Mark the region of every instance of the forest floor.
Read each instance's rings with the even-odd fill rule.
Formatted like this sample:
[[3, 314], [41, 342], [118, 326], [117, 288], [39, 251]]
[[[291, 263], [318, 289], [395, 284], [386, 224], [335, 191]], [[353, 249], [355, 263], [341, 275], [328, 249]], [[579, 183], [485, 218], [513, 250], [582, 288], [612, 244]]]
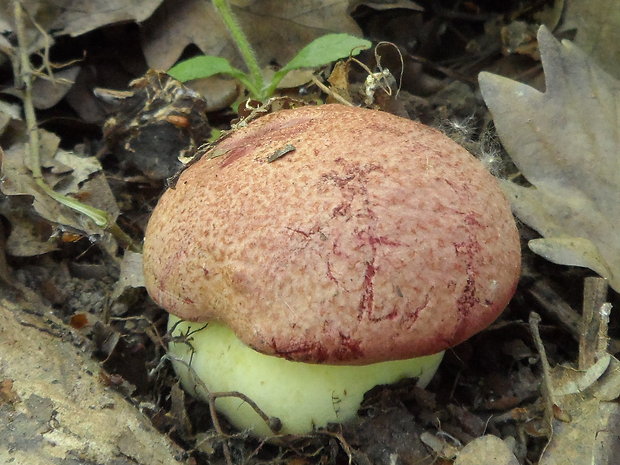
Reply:
[[[110, 0], [95, 0], [80, 10], [59, 6], [59, 2], [6, 2], [0, 11], [0, 140], [2, 163], [0, 206], [0, 447], [5, 463], [84, 463], [120, 464], [173, 463], [393, 464], [491, 464], [618, 463], [620, 452], [616, 400], [620, 391], [616, 353], [620, 348], [617, 314], [601, 317], [599, 310], [619, 305], [618, 294], [590, 269], [555, 264], [530, 251], [527, 242], [541, 236], [523, 220], [519, 224], [523, 248], [523, 274], [512, 302], [493, 326], [449, 351], [429, 387], [421, 389], [409, 381], [369, 392], [357, 420], [280, 444], [265, 443], [232, 429], [223, 417], [215, 430], [207, 405], [183, 393], [165, 356], [167, 314], [151, 300], [142, 286], [140, 248], [148, 219], [167, 183], [199, 147], [229, 128], [239, 118], [238, 106], [248, 95], [237, 81], [219, 76], [190, 84], [202, 97], [179, 98], [171, 89], [183, 88], [162, 74], [146, 74], [149, 69], [166, 70], [180, 60], [202, 53], [224, 57], [241, 69], [244, 64], [208, 1], [143, 0], [109, 9]], [[545, 91], [545, 77], [536, 35], [542, 23], [559, 39], [573, 39], [612, 76], [620, 75], [616, 49], [596, 51], [592, 30], [602, 31], [597, 40], [613, 42], [620, 20], [599, 2], [591, 2], [588, 16], [570, 1], [347, 1], [306, 0], [298, 2], [230, 2], [263, 67], [277, 69], [311, 40], [327, 32], [344, 32], [371, 40], [374, 47], [359, 54], [345, 75], [335, 73], [334, 63], [293, 73], [275, 95], [296, 101], [327, 102], [345, 94], [353, 104], [383, 110], [439, 128], [482, 160], [496, 177], [513, 179], [521, 174], [500, 142], [477, 78], [485, 70]], [[101, 223], [53, 197], [39, 184], [36, 173], [53, 191], [98, 209], [105, 216]], [[369, 101], [365, 86], [368, 75], [389, 69], [391, 78], [379, 82]], [[38, 128], [38, 154], [32, 155], [32, 120]], [[190, 116], [181, 120], [173, 116], [180, 107]], [[16, 15], [15, 3], [23, 4], [22, 16]], [[32, 89], [25, 83], [33, 75]]]

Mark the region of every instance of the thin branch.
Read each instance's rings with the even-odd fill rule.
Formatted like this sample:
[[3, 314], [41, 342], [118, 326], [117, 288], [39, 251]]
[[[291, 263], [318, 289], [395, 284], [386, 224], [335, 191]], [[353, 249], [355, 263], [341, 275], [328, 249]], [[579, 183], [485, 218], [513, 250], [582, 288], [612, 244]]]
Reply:
[[529, 318], [529, 323], [530, 329], [534, 343], [539, 353], [541, 362], [543, 379], [542, 382], [542, 392], [544, 404], [545, 420], [550, 433], [553, 431], [552, 423], [554, 416], [554, 405], [553, 388], [551, 378], [551, 371], [545, 348], [540, 335], [539, 326], [542, 317], [535, 312], [531, 312]]
[[[592, 366], [602, 355], [607, 353], [607, 332], [608, 314], [606, 322], [606, 314], [600, 310], [606, 301], [608, 290], [607, 280], [599, 277], [587, 277], [584, 281], [584, 288], [581, 323], [580, 328], [578, 369], [582, 370], [586, 370]], [[601, 355], [600, 347], [602, 343], [604, 347]], [[601, 341], [601, 336], [605, 338], [605, 342]]]
[[[191, 364], [182, 359], [165, 353], [155, 370], [160, 368], [164, 360], [168, 360], [183, 365], [188, 371], [194, 383], [193, 391], [196, 393], [202, 392], [207, 401], [214, 428], [221, 437], [227, 438], [229, 436], [223, 431], [215, 405], [215, 401], [219, 398], [224, 397], [236, 397], [247, 403], [261, 418], [265, 422], [275, 436], [281, 428], [282, 424], [278, 417], [269, 417], [254, 401], [244, 394], [236, 391], [220, 392], [210, 392], [203, 380], [197, 375]], [[227, 442], [223, 440], [223, 450], [227, 465], [233, 465], [229, 446]]]
[[311, 79], [314, 84], [325, 93], [329, 95], [342, 104], [348, 106], [353, 107], [354, 105], [339, 94], [328, 87], [319, 80], [316, 76], [312, 75]]

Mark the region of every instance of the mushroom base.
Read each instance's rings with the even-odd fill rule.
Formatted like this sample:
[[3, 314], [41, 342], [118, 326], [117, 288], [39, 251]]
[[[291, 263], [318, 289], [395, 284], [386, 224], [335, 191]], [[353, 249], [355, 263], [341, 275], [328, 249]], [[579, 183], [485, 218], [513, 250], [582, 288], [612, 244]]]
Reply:
[[[417, 378], [418, 386], [426, 386], [434, 374], [443, 356], [443, 352], [437, 354], [405, 360], [392, 361], [356, 366], [348, 366], [301, 363], [259, 353], [242, 343], [228, 327], [217, 322], [203, 323], [179, 322], [178, 318], [170, 316], [169, 329], [174, 329], [172, 336], [178, 340], [169, 344], [168, 352], [173, 358], [173, 365], [185, 389], [194, 395], [206, 400], [208, 392], [240, 392], [255, 402], [268, 417], [277, 417], [282, 423], [281, 434], [304, 434], [331, 423], [343, 423], [356, 415], [365, 393], [377, 385], [393, 383], [406, 378]], [[248, 430], [255, 436], [266, 438], [274, 435], [267, 425], [249, 404], [237, 397], [220, 397], [215, 401], [216, 409], [225, 415], [234, 426], [241, 430]], [[188, 343], [180, 342], [180, 336], [189, 334]]]

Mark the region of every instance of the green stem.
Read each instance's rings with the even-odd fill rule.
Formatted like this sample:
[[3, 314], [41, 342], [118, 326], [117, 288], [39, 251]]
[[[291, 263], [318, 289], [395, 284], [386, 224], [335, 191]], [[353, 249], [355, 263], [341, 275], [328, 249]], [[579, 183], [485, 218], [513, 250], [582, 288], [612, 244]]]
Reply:
[[257, 60], [256, 55], [246, 36], [233, 13], [227, 0], [213, 0], [213, 4], [219, 13], [234, 41], [250, 73], [254, 86], [261, 94], [256, 96], [262, 99], [264, 96], [264, 82], [262, 72]]

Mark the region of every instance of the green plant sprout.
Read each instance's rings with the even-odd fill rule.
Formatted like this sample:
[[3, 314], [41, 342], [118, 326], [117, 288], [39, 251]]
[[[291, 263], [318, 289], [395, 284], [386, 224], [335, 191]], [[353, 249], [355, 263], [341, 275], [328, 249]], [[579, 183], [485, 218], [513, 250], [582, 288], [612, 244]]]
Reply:
[[240, 81], [246, 88], [253, 98], [263, 101], [272, 96], [281, 80], [292, 70], [322, 66], [342, 58], [357, 55], [361, 50], [370, 48], [372, 42], [344, 33], [335, 33], [327, 34], [316, 39], [303, 48], [285, 65], [273, 75], [270, 82], [265, 82], [255, 53], [226, 0], [213, 0], [213, 3], [225, 24], [248, 69], [247, 73], [231, 65], [227, 59], [215, 56], [200, 56], [188, 59], [172, 67], [168, 72], [172, 77], [182, 82], [200, 78], [204, 78], [219, 74], [229, 75]]

